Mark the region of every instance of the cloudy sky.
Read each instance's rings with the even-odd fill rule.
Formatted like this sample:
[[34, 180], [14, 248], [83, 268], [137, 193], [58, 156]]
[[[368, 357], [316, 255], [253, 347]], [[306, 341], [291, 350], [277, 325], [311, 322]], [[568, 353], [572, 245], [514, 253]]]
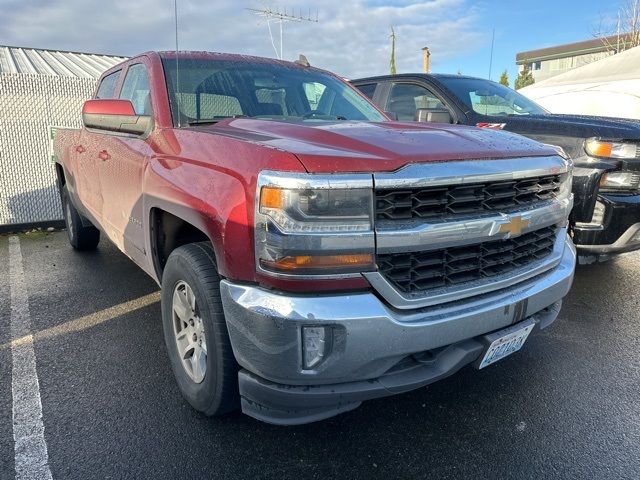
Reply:
[[[421, 67], [421, 47], [428, 46], [432, 53], [432, 70], [488, 77], [492, 31], [495, 27], [495, 45], [492, 77], [496, 78], [502, 70], [508, 69], [513, 77], [516, 71], [515, 54], [520, 51], [589, 38], [602, 17], [611, 17], [617, 1], [573, 0], [502, 1], [494, 0], [473, 1], [465, 0], [294, 0], [178, 0], [180, 49], [206, 50], [275, 56], [266, 24], [246, 9], [267, 7], [299, 11], [314, 16], [318, 13], [318, 23], [301, 22], [284, 24], [284, 58], [293, 59], [303, 52], [313, 64], [352, 78], [389, 72], [390, 27], [394, 26], [397, 34], [396, 59], [399, 72], [419, 71]], [[0, 45], [24, 46], [129, 55], [144, 51], [174, 49], [173, 0], [110, 0], [0, 0]], [[272, 25], [277, 47], [279, 27]]]

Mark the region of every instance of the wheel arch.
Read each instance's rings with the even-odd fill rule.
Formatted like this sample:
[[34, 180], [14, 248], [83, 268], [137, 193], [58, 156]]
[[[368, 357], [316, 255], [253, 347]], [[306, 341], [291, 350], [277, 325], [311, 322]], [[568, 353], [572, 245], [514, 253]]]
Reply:
[[202, 213], [177, 205], [162, 205], [149, 208], [149, 237], [153, 268], [159, 282], [161, 282], [165, 265], [170, 254], [177, 248], [184, 245], [205, 241], [211, 244], [214, 251], [216, 267], [218, 263], [216, 259], [220, 258], [213, 237], [213, 228]]

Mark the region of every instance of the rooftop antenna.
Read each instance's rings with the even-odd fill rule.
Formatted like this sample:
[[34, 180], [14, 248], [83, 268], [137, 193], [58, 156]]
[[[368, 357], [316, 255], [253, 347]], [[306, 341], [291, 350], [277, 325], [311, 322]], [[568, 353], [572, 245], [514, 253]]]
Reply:
[[494, 49], [495, 29], [495, 26], [492, 31], [492, 35], [491, 50], [490, 54], [489, 71], [489, 75], [488, 79], [491, 80], [492, 66], [493, 55]]
[[179, 95], [180, 95], [179, 78], [179, 60], [178, 53], [179, 49], [178, 38], [178, 13], [177, 0], [174, 0], [174, 10], [175, 32], [175, 41], [176, 63], [176, 86], [175, 97], [177, 105], [177, 117], [178, 128], [182, 127], [181, 126], [181, 113]]
[[[301, 9], [298, 9], [298, 15], [293, 7], [290, 13], [287, 12], [286, 7], [281, 11], [280, 8], [274, 9], [267, 7], [261, 9], [247, 8], [247, 10], [260, 17], [266, 21], [268, 27], [270, 39], [277, 58], [281, 60], [283, 59], [283, 24], [286, 22], [306, 22], [319, 23], [317, 8], [315, 18], [312, 17], [310, 8], [308, 14], [303, 16]], [[271, 27], [272, 22], [279, 24], [279, 52], [275, 43]]]

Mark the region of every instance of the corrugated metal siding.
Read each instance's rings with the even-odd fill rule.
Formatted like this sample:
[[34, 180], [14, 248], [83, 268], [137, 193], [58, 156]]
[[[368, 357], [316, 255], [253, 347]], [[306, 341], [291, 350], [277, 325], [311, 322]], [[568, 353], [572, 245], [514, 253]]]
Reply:
[[0, 46], [0, 74], [12, 73], [78, 77], [85, 78], [98, 78], [102, 72], [123, 61], [127, 57], [112, 56], [84, 53], [39, 49], [33, 49], [17, 47]]
[[56, 187], [54, 167], [50, 159], [49, 126], [80, 128], [81, 124], [81, 108], [84, 101], [91, 97], [96, 86], [96, 80], [102, 72], [126, 58], [46, 50], [38, 50], [0, 46], [0, 226], [14, 225], [59, 220], [63, 217]]

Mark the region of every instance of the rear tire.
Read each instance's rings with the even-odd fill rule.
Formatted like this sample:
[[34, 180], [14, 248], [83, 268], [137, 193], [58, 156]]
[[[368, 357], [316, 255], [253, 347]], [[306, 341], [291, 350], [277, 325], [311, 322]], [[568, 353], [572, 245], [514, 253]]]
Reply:
[[87, 219], [83, 219], [73, 204], [66, 186], [62, 188], [61, 196], [64, 219], [68, 236], [69, 242], [74, 249], [83, 251], [88, 250], [92, 250], [96, 248], [100, 239], [100, 231], [92, 225], [84, 226], [83, 222], [88, 223]]
[[171, 253], [164, 268], [162, 280], [161, 305], [165, 343], [175, 377], [182, 394], [195, 409], [209, 416], [220, 415], [240, 408], [237, 376], [238, 366], [232, 351], [221, 301], [219, 285], [220, 279], [215, 266], [215, 256], [210, 244], [203, 242], [190, 244], [178, 248]]

